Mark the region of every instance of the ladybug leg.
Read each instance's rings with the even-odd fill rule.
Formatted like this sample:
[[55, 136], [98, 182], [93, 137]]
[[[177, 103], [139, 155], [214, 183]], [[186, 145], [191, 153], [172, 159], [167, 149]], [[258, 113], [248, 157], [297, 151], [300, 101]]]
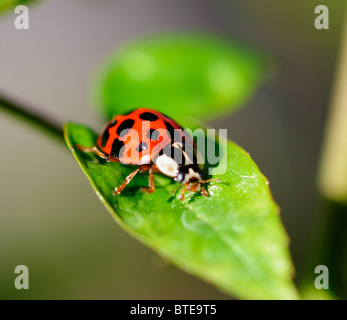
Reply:
[[184, 193], [189, 190], [189, 186], [185, 185], [184, 184], [184, 188], [181, 190], [179, 200], [182, 201], [183, 201], [185, 197]]
[[103, 153], [96, 147], [86, 147], [78, 145], [74, 146], [81, 151], [84, 152], [90, 152], [95, 154], [101, 158], [106, 160], [109, 161], [109, 157]]
[[152, 165], [148, 170], [149, 174], [149, 187], [147, 188], [141, 188], [141, 189], [143, 192], [152, 193], [155, 191], [155, 185], [153, 171]]
[[135, 176], [137, 173], [142, 172], [143, 172], [143, 169], [140, 167], [127, 176], [124, 181], [122, 185], [118, 187], [115, 188], [114, 194], [115, 196], [121, 193], [121, 192], [130, 182]]
[[200, 190], [201, 195], [205, 196], [209, 196], [209, 194], [207, 190], [201, 185], [200, 186], [201, 192]]

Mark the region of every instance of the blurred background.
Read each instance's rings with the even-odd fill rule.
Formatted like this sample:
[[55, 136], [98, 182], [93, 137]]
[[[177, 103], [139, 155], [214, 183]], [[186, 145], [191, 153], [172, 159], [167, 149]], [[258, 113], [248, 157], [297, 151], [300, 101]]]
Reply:
[[[14, 28], [14, 13], [10, 12], [0, 18], [0, 90], [29, 104], [53, 114], [63, 121], [72, 120], [87, 124], [99, 131], [103, 125], [91, 98], [91, 82], [99, 63], [115, 49], [134, 39], [150, 34], [177, 31], [194, 31], [217, 34], [265, 49], [277, 58], [277, 73], [257, 93], [245, 108], [227, 117], [209, 123], [216, 128], [227, 128], [229, 137], [249, 152], [262, 171], [269, 179], [274, 198], [281, 208], [283, 221], [291, 240], [291, 251], [298, 275], [301, 272], [317, 210], [316, 174], [324, 127], [331, 91], [345, 4], [344, 0], [315, 1], [311, 0], [229, 0], [165, 0], [131, 0], [127, 1], [107, 0], [48, 0], [30, 4], [30, 29], [19, 31]], [[221, 299], [229, 297], [203, 282], [169, 265], [118, 227], [97, 198], [69, 151], [50, 138], [1, 111], [0, 118], [1, 167], [0, 173], [0, 299]], [[14, 267], [23, 264], [28, 266], [30, 273], [30, 290], [15, 290], [14, 285]], [[326, 4], [330, 12], [330, 30], [316, 30], [314, 26], [314, 9], [319, 4]]]

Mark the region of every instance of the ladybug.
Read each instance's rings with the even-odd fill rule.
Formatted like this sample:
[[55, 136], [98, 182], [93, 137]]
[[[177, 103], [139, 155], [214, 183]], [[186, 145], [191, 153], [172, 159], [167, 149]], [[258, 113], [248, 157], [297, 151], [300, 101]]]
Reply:
[[202, 186], [212, 180], [202, 180], [202, 166], [197, 162], [201, 157], [197, 150], [195, 142], [191, 135], [187, 134], [182, 127], [170, 118], [155, 110], [144, 108], [140, 108], [123, 115], [118, 115], [114, 117], [106, 124], [97, 140], [97, 146], [90, 148], [77, 145], [76, 147], [82, 151], [87, 152], [92, 152], [109, 162], [119, 162], [126, 165], [134, 165], [139, 167], [126, 177], [123, 184], [115, 188], [114, 195], [119, 195], [122, 191], [138, 173], [149, 172], [149, 188], [141, 188], [145, 192], [151, 193], [155, 191], [155, 186], [153, 173], [158, 172], [170, 177], [184, 186], [180, 194], [180, 200], [184, 200], [184, 195], [185, 191], [199, 192], [204, 196], [209, 196], [208, 191]]

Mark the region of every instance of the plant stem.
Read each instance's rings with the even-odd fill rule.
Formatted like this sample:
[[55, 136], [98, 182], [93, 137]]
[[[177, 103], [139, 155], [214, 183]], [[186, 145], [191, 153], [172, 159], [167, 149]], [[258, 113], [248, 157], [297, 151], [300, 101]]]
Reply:
[[345, 202], [347, 199], [347, 11], [346, 9], [344, 28], [341, 37], [342, 41], [340, 51], [334, 88], [331, 103], [331, 109], [329, 113], [321, 158], [320, 168], [318, 177], [319, 187], [322, 194], [328, 198], [340, 202]]
[[18, 117], [34, 125], [45, 132], [56, 138], [62, 142], [64, 142], [63, 123], [58, 121], [52, 117], [45, 114], [41, 111], [35, 110], [35, 109], [6, 96], [7, 95], [0, 94], [0, 108], [8, 112], [13, 115]]
[[[307, 261], [308, 261], [302, 288], [306, 294], [306, 298], [329, 298], [327, 294], [332, 294], [330, 298], [338, 297], [347, 298], [347, 9], [341, 39], [341, 47], [339, 55], [339, 60], [336, 70], [336, 76], [331, 103], [331, 108], [327, 123], [321, 158], [320, 166], [318, 174], [318, 185], [321, 197], [317, 222], [312, 249]], [[314, 274], [314, 270], [317, 265], [324, 265], [328, 267], [329, 273], [329, 292], [323, 289], [319, 290], [315, 289], [314, 281], [318, 274]]]

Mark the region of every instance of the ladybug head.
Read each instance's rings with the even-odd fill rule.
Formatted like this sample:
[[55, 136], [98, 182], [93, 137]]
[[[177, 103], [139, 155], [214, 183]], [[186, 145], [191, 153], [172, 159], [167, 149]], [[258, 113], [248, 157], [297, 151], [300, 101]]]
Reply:
[[204, 188], [203, 184], [208, 182], [211, 180], [203, 180], [201, 176], [201, 170], [197, 164], [191, 164], [187, 165], [183, 165], [179, 166], [177, 175], [175, 179], [176, 181], [181, 183], [185, 187], [181, 190], [180, 197], [181, 202], [185, 197], [184, 195], [185, 191], [190, 191], [194, 193], [198, 192], [205, 196], [209, 195], [208, 191]]
[[175, 179], [178, 183], [179, 182], [183, 184], [192, 183], [199, 183], [202, 179], [201, 174], [201, 170], [197, 164], [191, 164], [187, 165], [182, 165], [178, 167], [178, 173]]
[[158, 169], [164, 174], [173, 178], [178, 182], [183, 184], [192, 183], [198, 183], [202, 180], [201, 175], [201, 170], [197, 164], [192, 164], [180, 165], [175, 159], [170, 157], [166, 155], [160, 155], [156, 160], [156, 164]]
[[180, 198], [181, 202], [184, 198], [184, 192], [188, 190], [194, 192], [200, 192], [204, 196], [208, 196], [209, 194], [207, 190], [203, 186], [203, 184], [208, 183], [214, 179], [204, 180], [202, 179], [200, 167], [196, 163], [190, 164], [184, 164], [180, 165], [172, 158], [166, 155], [162, 155], [156, 158], [156, 165], [160, 172], [175, 179], [178, 182], [184, 185], [184, 187], [181, 192]]

